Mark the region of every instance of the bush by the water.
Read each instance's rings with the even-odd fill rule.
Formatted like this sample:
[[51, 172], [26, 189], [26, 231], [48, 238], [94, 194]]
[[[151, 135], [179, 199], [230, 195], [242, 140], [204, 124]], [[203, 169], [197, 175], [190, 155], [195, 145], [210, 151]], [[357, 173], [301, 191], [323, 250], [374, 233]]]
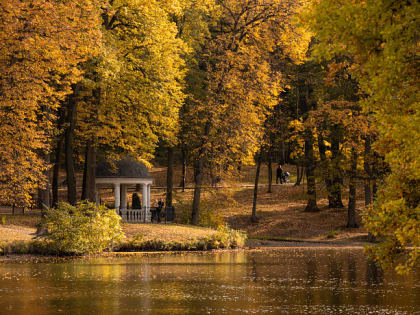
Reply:
[[42, 225], [47, 228], [48, 232], [45, 239], [48, 243], [51, 250], [61, 254], [88, 254], [99, 253], [107, 249], [112, 249], [113, 246], [124, 239], [125, 237], [120, 224], [121, 218], [115, 211], [102, 206], [90, 202], [84, 201], [75, 206], [65, 203], [59, 203], [57, 208], [49, 209]]
[[210, 250], [215, 249], [238, 248], [244, 247], [247, 236], [245, 233], [240, 231], [231, 229], [226, 226], [224, 226], [218, 229], [217, 233], [201, 238], [192, 239], [183, 241], [166, 241], [159, 239], [153, 239], [145, 240], [143, 234], [137, 234], [130, 240], [121, 244], [116, 250], [119, 251], [131, 251], [154, 250], [170, 251], [183, 250]]

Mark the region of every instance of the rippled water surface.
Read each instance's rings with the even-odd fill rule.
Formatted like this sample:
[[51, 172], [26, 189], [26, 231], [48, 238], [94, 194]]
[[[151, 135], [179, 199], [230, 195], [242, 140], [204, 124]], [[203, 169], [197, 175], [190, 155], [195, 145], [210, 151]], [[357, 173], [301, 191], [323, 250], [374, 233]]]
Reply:
[[121, 258], [103, 258], [52, 263], [40, 263], [0, 264], [0, 314], [235, 314], [420, 314], [420, 269], [407, 276], [398, 276], [390, 272], [383, 272], [367, 261], [360, 249], [322, 249], [310, 248], [302, 249], [284, 248], [277, 250], [203, 253], [153, 254]]

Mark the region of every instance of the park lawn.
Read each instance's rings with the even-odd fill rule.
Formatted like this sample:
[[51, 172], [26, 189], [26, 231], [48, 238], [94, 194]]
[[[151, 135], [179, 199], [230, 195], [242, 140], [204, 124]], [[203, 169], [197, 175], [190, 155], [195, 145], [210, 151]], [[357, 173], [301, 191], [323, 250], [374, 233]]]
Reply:
[[[273, 186], [272, 193], [267, 193], [267, 187], [260, 187], [257, 206], [258, 223], [251, 223], [250, 218], [252, 207], [253, 188], [220, 188], [216, 191], [204, 191], [202, 198], [202, 212], [211, 212], [213, 216], [220, 216], [231, 228], [246, 231], [249, 238], [255, 238], [281, 240], [332, 241], [342, 241], [346, 242], [363, 241], [367, 238], [367, 232], [363, 227], [350, 229], [346, 228], [347, 208], [337, 209], [329, 209], [327, 198], [321, 195], [318, 201], [320, 212], [314, 213], [305, 212], [306, 201], [302, 186], [294, 186], [290, 184]], [[180, 202], [175, 204], [178, 221], [184, 219], [190, 215], [192, 194], [189, 190], [184, 193], [177, 192], [176, 197]], [[360, 194], [357, 203], [357, 222], [361, 223], [360, 211], [364, 208], [364, 202]], [[343, 202], [347, 207], [347, 194], [343, 194]]]
[[[348, 189], [343, 189], [342, 197], [345, 208], [337, 209], [329, 209], [325, 186], [320, 179], [317, 184], [317, 195], [320, 212], [314, 213], [304, 212], [307, 201], [305, 192], [306, 185], [295, 186], [291, 183], [280, 185], [273, 184], [272, 193], [268, 193], [268, 176], [267, 167], [263, 165], [261, 171], [260, 185], [258, 191], [257, 214], [259, 222], [255, 224], [250, 221], [253, 198], [253, 182], [255, 171], [255, 167], [244, 168], [244, 176], [240, 178], [231, 178], [220, 183], [217, 188], [209, 188], [209, 184], [203, 191], [201, 199], [201, 214], [207, 217], [212, 216], [229, 224], [231, 228], [246, 231], [249, 238], [281, 240], [330, 241], [354, 242], [365, 241], [367, 237], [367, 231], [363, 228], [360, 215], [364, 208], [364, 194], [362, 181], [358, 184], [357, 191], [356, 215], [360, 228], [346, 229], [348, 194]], [[174, 193], [174, 203], [176, 210], [176, 218], [179, 223], [187, 223], [191, 213], [193, 190], [188, 188], [183, 192], [177, 188]], [[154, 175], [158, 183], [164, 183], [166, 179], [164, 169], [160, 168]], [[283, 168], [291, 173], [291, 179], [295, 178], [295, 166], [287, 165]], [[151, 200], [163, 197], [164, 191], [155, 189]], [[174, 183], [179, 183], [180, 179], [175, 176]], [[186, 186], [191, 187], [191, 181]]]
[[5, 223], [0, 225], [0, 241], [31, 240], [35, 235], [36, 229], [36, 225], [40, 222], [40, 218], [39, 214], [32, 215], [28, 214], [23, 215], [19, 214], [11, 215], [13, 214], [0, 214], [0, 222]]
[[176, 241], [182, 242], [202, 238], [213, 235], [218, 231], [210, 228], [178, 224], [147, 224], [139, 224], [123, 223], [123, 230], [129, 240], [134, 236], [140, 234], [144, 240], [151, 240], [156, 239], [169, 242]]
[[[252, 208], [253, 192], [252, 182], [255, 172], [255, 167], [244, 168], [244, 176], [240, 178], [234, 177], [224, 181], [216, 188], [204, 188], [201, 200], [201, 216], [212, 217], [213, 226], [226, 222], [232, 228], [247, 232], [249, 238], [280, 240], [333, 241], [353, 242], [366, 240], [367, 232], [363, 227], [352, 229], [346, 229], [347, 208], [337, 209], [328, 209], [325, 187], [320, 180], [317, 186], [318, 205], [321, 211], [317, 213], [304, 213], [306, 202], [305, 190], [307, 185], [296, 186], [292, 184], [274, 185], [272, 193], [267, 193], [267, 167], [262, 166], [257, 208], [258, 223], [254, 224], [249, 221]], [[187, 189], [183, 192], [178, 187], [174, 192], [174, 204], [176, 211], [176, 220], [178, 224], [133, 224], [123, 223], [123, 229], [129, 239], [136, 234], [142, 234], [144, 239], [158, 239], [182, 241], [193, 238], [198, 238], [215, 233], [213, 229], [192, 226], [188, 225], [191, 212], [193, 189]], [[40, 218], [35, 215], [6, 215], [6, 225], [0, 225], [0, 240], [21, 239], [30, 239]], [[152, 201], [165, 197], [165, 191], [155, 187], [163, 185], [166, 181], [166, 167], [157, 167], [150, 172], [155, 179], [155, 185], [152, 190]], [[364, 208], [363, 182], [358, 184], [357, 191], [357, 221], [361, 225], [360, 213]], [[175, 184], [180, 182], [180, 167], [175, 167]], [[283, 168], [290, 172], [293, 180], [295, 173], [294, 166], [287, 165]], [[189, 168], [187, 187], [192, 188], [192, 172]], [[106, 200], [113, 201], [113, 193], [110, 191], [102, 196]], [[343, 189], [343, 203], [347, 206], [348, 191]]]
[[31, 240], [35, 235], [36, 230], [35, 228], [27, 227], [20, 225], [11, 225], [7, 224], [9, 225], [0, 225], [0, 242], [4, 241]]

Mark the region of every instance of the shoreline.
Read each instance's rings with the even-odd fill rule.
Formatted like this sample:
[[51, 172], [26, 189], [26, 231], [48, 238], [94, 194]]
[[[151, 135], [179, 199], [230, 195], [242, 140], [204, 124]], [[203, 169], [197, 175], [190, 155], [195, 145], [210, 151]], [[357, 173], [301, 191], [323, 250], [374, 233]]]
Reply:
[[274, 240], [266, 239], [268, 240], [254, 239], [248, 239], [247, 244], [248, 249], [260, 248], [363, 248], [367, 245], [372, 243], [359, 241], [343, 240], [333, 240], [329, 241], [315, 240], [304, 240], [294, 239]]
[[263, 251], [289, 249], [316, 249], [323, 250], [328, 249], [335, 250], [358, 249], [363, 250], [368, 243], [356, 242], [333, 242], [311, 241], [298, 240], [276, 241], [265, 241], [250, 239], [245, 247], [241, 248], [231, 249], [199, 250], [185, 250], [175, 251], [177, 250], [163, 251], [152, 250], [136, 251], [106, 252], [94, 255], [70, 256], [58, 256], [31, 254], [9, 254], [0, 256], [0, 264], [29, 263], [55, 263], [64, 262], [77, 259], [87, 260], [97, 258], [115, 258], [167, 254], [174, 255], [174, 254], [197, 253], [203, 254], [219, 252], [256, 251]]

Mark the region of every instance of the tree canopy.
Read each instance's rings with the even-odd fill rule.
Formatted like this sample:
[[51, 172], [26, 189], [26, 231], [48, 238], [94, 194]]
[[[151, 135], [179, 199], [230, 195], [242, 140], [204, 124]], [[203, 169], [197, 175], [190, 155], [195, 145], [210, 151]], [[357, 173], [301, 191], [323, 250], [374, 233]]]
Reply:
[[[386, 265], [391, 265], [400, 255], [405, 258], [397, 267], [399, 271], [414, 265], [419, 259], [420, 231], [420, 169], [419, 164], [420, 148], [418, 144], [420, 139], [420, 109], [419, 96], [418, 19], [420, 12], [420, 4], [415, 1], [337, 1], [324, 0], [311, 2], [304, 15], [304, 19], [316, 35], [318, 43], [314, 49], [314, 54], [320, 57], [330, 59], [337, 55], [348, 55], [353, 61], [351, 72], [357, 79], [361, 89], [366, 95], [360, 103], [379, 134], [374, 148], [385, 157], [385, 161], [389, 166], [391, 171], [382, 184], [375, 204], [365, 212], [364, 221], [367, 227], [373, 234], [384, 238], [384, 242], [372, 249], [375, 258]], [[406, 246], [414, 246], [417, 248], [408, 252], [404, 251]]]
[[68, 2], [43, 0], [25, 1], [4, 1], [0, 4], [0, 174], [0, 202], [8, 204], [27, 205], [31, 199], [30, 194], [33, 188], [39, 185], [44, 185], [46, 179], [43, 171], [48, 167], [40, 152], [48, 152], [51, 139], [54, 135], [54, 125], [56, 112], [64, 98], [72, 92], [71, 85], [81, 80], [82, 73], [77, 65], [93, 57], [101, 43], [101, 34], [99, 30], [99, 14], [97, 1], [80, 0]]

